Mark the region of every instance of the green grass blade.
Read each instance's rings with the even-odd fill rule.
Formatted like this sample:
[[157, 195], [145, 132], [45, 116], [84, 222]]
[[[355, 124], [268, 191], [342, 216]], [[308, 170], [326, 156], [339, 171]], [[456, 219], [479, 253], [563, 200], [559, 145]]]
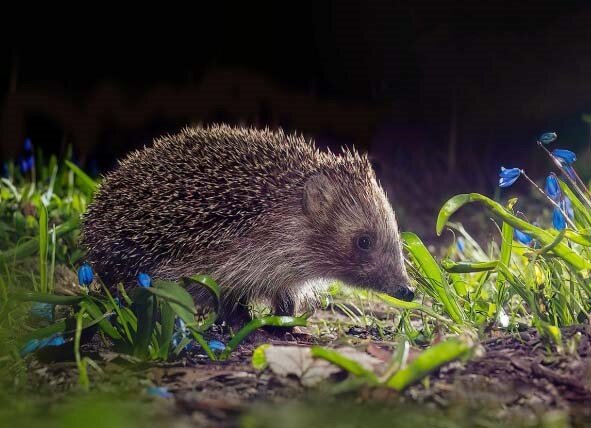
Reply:
[[282, 327], [307, 326], [307, 316], [292, 317], [290, 316], [268, 316], [266, 317], [258, 318], [251, 321], [234, 335], [234, 336], [228, 343], [225, 349], [220, 356], [222, 360], [226, 359], [241, 342], [252, 332], [257, 329], [265, 326]]
[[159, 358], [166, 360], [168, 356], [171, 345], [174, 327], [175, 312], [167, 301], [159, 299], [158, 298], [160, 307], [160, 321], [161, 329], [159, 337]]
[[84, 190], [86, 192], [90, 195], [94, 194], [98, 188], [98, 184], [81, 169], [69, 160], [65, 160], [66, 165], [70, 168], [75, 175], [79, 184]]
[[198, 326], [195, 316], [197, 312], [192, 296], [182, 287], [175, 282], [156, 280], [153, 286], [142, 290], [152, 294], [168, 302], [173, 310], [185, 323], [187, 327], [194, 328], [198, 327]]
[[154, 314], [155, 296], [145, 291], [149, 289], [142, 288], [137, 290], [138, 292], [138, 296], [134, 301], [134, 307], [138, 322], [135, 340], [133, 346], [133, 355], [141, 359], [147, 359], [150, 355], [150, 350], [149, 348], [156, 324]]
[[386, 381], [386, 385], [396, 390], [401, 391], [423, 378], [436, 369], [445, 364], [466, 355], [470, 351], [471, 347], [468, 343], [458, 338], [453, 338], [439, 343], [424, 351], [408, 365], [394, 374], [391, 378]]
[[104, 312], [96, 303], [89, 299], [86, 299], [80, 302], [80, 307], [86, 311], [92, 319], [99, 320], [98, 325], [100, 329], [114, 340], [119, 340], [123, 337], [119, 333], [106, 317], [110, 315], [110, 314]]
[[370, 383], [378, 384], [378, 377], [372, 372], [363, 367], [360, 363], [345, 356], [334, 350], [318, 346], [312, 346], [311, 351], [312, 356], [316, 358], [321, 358], [338, 366], [350, 373], [356, 376], [365, 378]]
[[77, 296], [61, 296], [54, 294], [49, 293], [33, 292], [20, 292], [14, 294], [15, 298], [22, 301], [31, 301], [54, 304], [61, 305], [75, 305], [88, 297], [83, 295]]
[[591, 213], [589, 210], [580, 200], [570, 188], [567, 183], [562, 180], [558, 179], [559, 185], [561, 189], [565, 196], [569, 198], [571, 202], [575, 212], [575, 218], [587, 228], [591, 227]]
[[421, 268], [427, 280], [428, 284], [432, 287], [432, 291], [443, 305], [446, 311], [453, 320], [457, 323], [464, 323], [464, 318], [460, 309], [451, 293], [450, 286], [441, 269], [433, 257], [417, 235], [410, 232], [403, 232], [402, 237], [408, 251]]
[[447, 272], [452, 273], [470, 273], [490, 271], [496, 269], [498, 261], [479, 262], [456, 262], [449, 259], [445, 259], [441, 261], [441, 265]]
[[[500, 261], [504, 266], [510, 267], [514, 229], [509, 223], [503, 221], [501, 234], [502, 238], [500, 254]], [[501, 309], [505, 300], [505, 278], [502, 272], [497, 268], [497, 277], [495, 287], [497, 291], [497, 310]], [[516, 201], [514, 198], [507, 204], [507, 210], [511, 210]]]
[[48, 248], [48, 215], [46, 206], [44, 204], [40, 204], [39, 211], [39, 260], [40, 282], [40, 292], [48, 292], [48, 280], [47, 276], [48, 272], [47, 260]]
[[398, 309], [411, 310], [416, 310], [424, 313], [444, 323], [448, 324], [454, 322], [438, 314], [430, 308], [417, 302], [409, 302], [400, 300], [386, 294], [380, 293], [375, 293], [379, 299], [390, 306]]

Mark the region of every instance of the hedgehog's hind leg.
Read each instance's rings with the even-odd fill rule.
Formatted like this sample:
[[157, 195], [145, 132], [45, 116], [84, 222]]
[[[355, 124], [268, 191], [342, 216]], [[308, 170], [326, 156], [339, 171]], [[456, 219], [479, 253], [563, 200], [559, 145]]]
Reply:
[[250, 322], [252, 318], [250, 313], [249, 306], [245, 301], [240, 301], [231, 305], [224, 304], [222, 303], [218, 316], [218, 321], [222, 321], [226, 323], [229, 328], [235, 333], [249, 322]]
[[272, 306], [274, 311], [274, 314], [280, 316], [294, 316], [296, 308], [296, 302], [294, 296], [287, 293], [282, 295], [275, 297], [272, 302]]

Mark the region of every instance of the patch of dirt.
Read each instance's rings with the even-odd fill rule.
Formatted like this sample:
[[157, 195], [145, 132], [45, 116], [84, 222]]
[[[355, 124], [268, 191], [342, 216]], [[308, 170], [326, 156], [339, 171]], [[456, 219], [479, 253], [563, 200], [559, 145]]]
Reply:
[[543, 340], [535, 329], [524, 331], [518, 337], [506, 336], [489, 339], [483, 343], [485, 351], [484, 355], [468, 362], [464, 365], [453, 364], [441, 369], [435, 377], [431, 388], [415, 387], [408, 392], [414, 398], [424, 401], [434, 401], [442, 405], [461, 402], [475, 408], [484, 406], [497, 408], [500, 417], [510, 417], [512, 413], [536, 415], [551, 409], [561, 410], [570, 415], [575, 425], [591, 422], [591, 325], [581, 325], [562, 329], [563, 345], [560, 350]]
[[[235, 426], [241, 417], [262, 402], [275, 408], [319, 396], [328, 402], [350, 399], [357, 403], [381, 404], [387, 409], [412, 404], [448, 412], [452, 409], [462, 409], [463, 414], [470, 414], [469, 409], [485, 414], [488, 421], [523, 421], [527, 425], [536, 426], [542, 424], [540, 417], [554, 410], [566, 416], [573, 426], [584, 426], [591, 422], [591, 325], [580, 325], [562, 330], [563, 342], [561, 349], [551, 346], [533, 329], [522, 332], [517, 336], [502, 336], [489, 339], [482, 343], [485, 351], [481, 356], [465, 363], [452, 363], [431, 375], [428, 382], [413, 386], [402, 394], [382, 388], [361, 388], [345, 395], [331, 396], [327, 385], [312, 389], [303, 387], [298, 378], [277, 376], [269, 370], [258, 372], [251, 364], [252, 353], [258, 342], [270, 342], [276, 345], [310, 346], [311, 335], [287, 334], [284, 340], [263, 333], [251, 343], [243, 344], [227, 361], [211, 363], [204, 355], [190, 353], [171, 363], [132, 368], [134, 375], [149, 379], [151, 384], [166, 388], [173, 398], [153, 398], [169, 402], [170, 418], [199, 426]], [[77, 371], [73, 363], [55, 363], [44, 364], [34, 361], [31, 368], [39, 375], [39, 384], [51, 384], [54, 389], [64, 391], [76, 383]], [[392, 350], [392, 343], [382, 341], [372, 329], [353, 327], [345, 337], [339, 337], [338, 342], [350, 341], [377, 358], [387, 359]], [[106, 378], [115, 372], [129, 372], [131, 366], [115, 357], [103, 359], [102, 365]], [[340, 373], [335, 380], [341, 380], [346, 376]]]

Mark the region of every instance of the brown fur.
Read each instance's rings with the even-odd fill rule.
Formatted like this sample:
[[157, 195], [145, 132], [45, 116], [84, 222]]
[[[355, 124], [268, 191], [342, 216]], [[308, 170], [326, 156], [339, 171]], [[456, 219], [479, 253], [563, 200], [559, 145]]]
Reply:
[[[177, 135], [162, 137], [151, 146], [132, 153], [105, 177], [83, 220], [83, 243], [88, 251], [87, 259], [110, 287], [122, 281], [126, 286], [132, 286], [138, 273], [145, 272], [156, 278], [174, 279], [199, 273], [209, 273], [222, 287], [224, 307], [228, 310], [255, 300], [266, 300], [280, 313], [292, 313], [296, 307], [307, 301], [313, 302], [317, 289], [332, 280], [340, 280], [351, 285], [379, 290], [404, 298], [411, 298], [394, 213], [366, 157], [346, 149], [340, 154], [319, 151], [312, 142], [296, 135], [287, 135], [278, 131], [212, 126], [185, 129]], [[370, 251], [362, 251], [357, 244], [360, 235], [367, 235], [373, 244]]]

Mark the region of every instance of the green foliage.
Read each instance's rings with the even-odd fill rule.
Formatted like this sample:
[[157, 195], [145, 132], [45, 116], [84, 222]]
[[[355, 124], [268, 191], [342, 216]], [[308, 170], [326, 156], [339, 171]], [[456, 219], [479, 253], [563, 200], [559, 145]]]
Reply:
[[[118, 352], [125, 353], [137, 361], [150, 360], [166, 360], [182, 351], [194, 339], [212, 360], [224, 359], [254, 330], [263, 326], [287, 327], [306, 324], [306, 317], [266, 317], [254, 320], [235, 334], [221, 354], [211, 350], [206, 337], [217, 316], [221, 291], [216, 282], [205, 274], [182, 279], [182, 283], [156, 280], [150, 288], [136, 287], [127, 294], [123, 287], [119, 288], [121, 301], [114, 298], [110, 291], [95, 279], [95, 284], [101, 287], [100, 293], [71, 285], [75, 265], [79, 264], [83, 254], [77, 245], [80, 219], [99, 184], [68, 159], [59, 167], [57, 158], [52, 156], [46, 165], [38, 158], [33, 170], [23, 174], [11, 166], [7, 177], [0, 180], [0, 339], [4, 339], [6, 355], [0, 355], [0, 368], [9, 369], [20, 362], [19, 353], [24, 355], [36, 348], [31, 345], [54, 338], [64, 338], [66, 347], [73, 347], [79, 374], [79, 383], [85, 390], [89, 387], [88, 367], [99, 369], [94, 362], [81, 354], [80, 348], [85, 332], [97, 331], [101, 337], [108, 338]], [[40, 303], [71, 308], [54, 321], [35, 322], [25, 329], [19, 328], [32, 322], [27, 312], [31, 304]], [[191, 295], [184, 288], [189, 284], [202, 286], [211, 293], [213, 304], [211, 310], [199, 314]], [[70, 278], [56, 280], [56, 269], [70, 272]], [[175, 320], [181, 320], [184, 324], [182, 333], [175, 325]], [[63, 291], [73, 295], [54, 294], [55, 287]]]

